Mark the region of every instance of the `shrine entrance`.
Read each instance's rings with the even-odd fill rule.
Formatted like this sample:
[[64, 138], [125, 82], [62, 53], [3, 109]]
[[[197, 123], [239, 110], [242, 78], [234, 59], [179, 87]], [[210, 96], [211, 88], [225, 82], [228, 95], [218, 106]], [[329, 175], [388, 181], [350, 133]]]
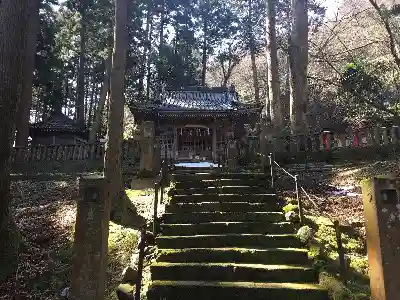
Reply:
[[176, 146], [178, 154], [178, 158], [182, 159], [197, 160], [213, 160], [213, 132], [210, 128], [203, 125], [187, 125], [183, 127], [177, 128], [177, 144]]

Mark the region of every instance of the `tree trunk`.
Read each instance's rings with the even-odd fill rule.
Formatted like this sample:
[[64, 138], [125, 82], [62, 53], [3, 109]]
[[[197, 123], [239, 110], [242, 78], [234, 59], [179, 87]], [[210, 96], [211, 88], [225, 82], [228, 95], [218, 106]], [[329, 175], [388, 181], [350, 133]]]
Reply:
[[280, 99], [280, 88], [279, 75], [278, 58], [277, 47], [276, 24], [276, 0], [267, 0], [267, 36], [268, 34], [267, 43], [267, 56], [268, 72], [269, 86], [268, 84], [270, 107], [270, 119], [271, 123], [275, 128], [280, 129], [282, 126], [282, 111]]
[[14, 139], [14, 134], [19, 107], [23, 91], [24, 75], [34, 72], [25, 68], [27, 53], [27, 46], [30, 12], [34, 11], [34, 0], [3, 0], [0, 4], [0, 113], [0, 139], [3, 144], [0, 148], [0, 262], [0, 282], [13, 271], [17, 264], [18, 248], [19, 244], [17, 231], [10, 210], [10, 178], [12, 147]]
[[87, 115], [87, 128], [90, 128], [91, 124], [93, 107], [94, 106], [95, 96], [97, 92], [96, 83], [96, 74], [95, 69], [93, 69], [92, 82], [91, 94], [90, 98], [89, 107]]
[[96, 112], [95, 111], [95, 116], [93, 125], [89, 134], [89, 142], [93, 144], [96, 140], [96, 136], [98, 133], [100, 129], [102, 116], [102, 112], [103, 112], [106, 100], [107, 94], [109, 92], [110, 88], [110, 78], [112, 63], [112, 54], [113, 56], [112, 50], [110, 50], [106, 62], [105, 70], [104, 79], [100, 95], [100, 97]]
[[145, 34], [146, 43], [144, 48], [143, 55], [142, 63], [140, 68], [139, 81], [139, 95], [141, 96], [143, 95], [144, 87], [144, 78], [146, 74], [146, 69], [148, 57], [149, 52], [150, 54], [151, 46], [151, 33], [150, 35], [152, 25], [152, 21], [153, 17], [152, 14], [153, 10], [153, 6], [152, 1], [149, 1], [147, 9], [146, 25]]
[[255, 101], [258, 105], [260, 102], [260, 94], [259, 87], [258, 74], [256, 62], [256, 48], [254, 35], [253, 30], [252, 17], [253, 11], [252, 4], [252, 0], [249, 0], [249, 9], [248, 14], [249, 22], [248, 27], [249, 47], [251, 59], [252, 71], [253, 82]]
[[201, 81], [201, 85], [205, 87], [206, 75], [207, 68], [208, 52], [208, 46], [207, 42], [208, 34], [208, 11], [206, 8], [208, 4], [209, 3], [205, 4], [207, 0], [205, 0], [203, 4], [204, 6], [202, 10], [203, 26], [203, 30], [204, 38], [203, 36], [202, 55], [202, 66]]
[[307, 0], [293, 0], [293, 22], [291, 34], [291, 38], [289, 48], [289, 55], [291, 71], [291, 77], [292, 81], [291, 86], [290, 110], [291, 124], [291, 131], [294, 133], [304, 133], [307, 129], [308, 90], [307, 76], [308, 60], [308, 21]]
[[[150, 57], [152, 45], [151, 40], [152, 42], [153, 23], [154, 22], [151, 22], [150, 31], [149, 29], [148, 49], [146, 63], [146, 100], [148, 101], [150, 97], [150, 93], [151, 77], [151, 62]], [[151, 21], [153, 20], [152, 18]]]
[[29, 132], [30, 110], [32, 102], [33, 84], [33, 72], [35, 64], [36, 45], [39, 26], [40, 21], [39, 16], [39, 7], [40, 3], [39, 0], [34, 0], [36, 1], [32, 1], [32, 5], [29, 18], [29, 30], [27, 43], [28, 43], [26, 56], [25, 61], [26, 61], [25, 66], [23, 88], [22, 97], [20, 106], [18, 114], [19, 116], [18, 118], [16, 140], [16, 146], [20, 146], [22, 147], [27, 146], [28, 142]]
[[400, 52], [398, 48], [399, 48], [397, 43], [396, 40], [395, 34], [394, 34], [390, 24], [389, 18], [386, 12], [384, 12], [377, 2], [374, 0], [369, 0], [370, 3], [374, 8], [378, 14], [383, 24], [388, 35], [389, 41], [389, 45], [392, 56], [398, 68], [400, 68]]
[[80, 32], [80, 53], [79, 66], [77, 87], [76, 110], [76, 120], [79, 125], [83, 127], [85, 124], [85, 114], [84, 110], [85, 104], [85, 63], [86, 41], [87, 15], [87, 0], [82, 0], [80, 11], [81, 16], [80, 27], [81, 25]]
[[159, 46], [159, 59], [157, 63], [158, 67], [158, 89], [161, 90], [161, 85], [162, 81], [161, 74], [161, 64], [160, 59], [162, 54], [162, 50], [164, 46], [164, 33], [165, 13], [165, 4], [164, 0], [162, 0], [162, 4], [160, 22], [160, 26], [159, 41], [160, 39]]

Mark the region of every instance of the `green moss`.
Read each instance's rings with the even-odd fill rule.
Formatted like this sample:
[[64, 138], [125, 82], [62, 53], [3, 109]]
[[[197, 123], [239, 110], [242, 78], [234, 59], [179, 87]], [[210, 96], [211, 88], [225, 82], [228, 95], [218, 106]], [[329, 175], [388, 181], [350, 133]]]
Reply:
[[286, 205], [282, 208], [285, 214], [292, 211], [297, 211], [298, 209], [298, 205], [297, 205], [290, 203]]
[[369, 266], [367, 257], [351, 257], [350, 260], [350, 267], [354, 269], [358, 272], [364, 275], [368, 275]]
[[110, 222], [109, 230], [108, 247], [108, 274], [109, 272], [106, 294], [107, 295], [106, 300], [112, 300], [117, 299], [115, 296], [115, 292], [116, 288], [120, 282], [120, 277], [124, 268], [129, 265], [132, 253], [136, 247], [138, 242], [139, 232], [136, 230], [129, 228]]
[[369, 299], [370, 290], [367, 276], [368, 272], [368, 259], [364, 256], [360, 256], [360, 254], [364, 255], [365, 251], [365, 245], [362, 239], [354, 232], [352, 228], [342, 228], [342, 241], [349, 267], [347, 274], [348, 283], [347, 287], [337, 278], [339, 271], [339, 257], [337, 247], [336, 233], [334, 228], [332, 222], [324, 218], [311, 217], [307, 216], [306, 222], [315, 230], [315, 238], [309, 248], [309, 256], [313, 261], [313, 266], [319, 270], [325, 270], [321, 274], [320, 283], [329, 290], [330, 295], [332, 300], [363, 300]]

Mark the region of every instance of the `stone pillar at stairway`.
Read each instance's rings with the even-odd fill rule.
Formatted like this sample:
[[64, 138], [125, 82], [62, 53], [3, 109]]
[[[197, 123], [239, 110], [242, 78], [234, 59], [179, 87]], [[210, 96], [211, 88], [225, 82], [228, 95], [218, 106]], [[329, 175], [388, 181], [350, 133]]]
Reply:
[[400, 278], [398, 275], [398, 270], [400, 263], [400, 194], [400, 178], [388, 177], [381, 177], [362, 181], [362, 187], [367, 241], [370, 279], [372, 300], [394, 300], [399, 299], [400, 291]]
[[103, 194], [103, 189], [105, 182], [104, 177], [90, 175], [92, 176], [82, 176], [79, 180], [79, 195], [77, 203], [77, 210], [74, 241], [73, 248], [74, 255], [72, 265], [72, 269], [71, 286], [69, 300], [93, 300], [104, 299], [105, 283], [105, 279], [107, 264], [107, 249], [108, 227], [110, 211], [110, 207], [106, 203]]
[[228, 169], [230, 170], [234, 170], [237, 166], [237, 152], [236, 141], [234, 140], [232, 140], [228, 142], [227, 153]]
[[140, 167], [140, 171], [152, 173], [154, 170], [155, 140], [155, 131], [154, 122], [150, 121], [143, 121], [141, 125], [141, 137], [140, 146], [141, 150]]

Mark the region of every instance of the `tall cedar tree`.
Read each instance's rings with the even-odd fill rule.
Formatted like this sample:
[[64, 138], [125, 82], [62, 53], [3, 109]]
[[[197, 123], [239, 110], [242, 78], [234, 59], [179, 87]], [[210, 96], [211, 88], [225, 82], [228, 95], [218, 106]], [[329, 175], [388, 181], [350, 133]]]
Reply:
[[34, 72], [24, 67], [27, 54], [27, 46], [29, 21], [30, 15], [34, 9], [35, 4], [35, 0], [4, 0], [0, 2], [0, 115], [0, 138], [3, 144], [0, 148], [0, 281], [11, 272], [16, 265], [18, 252], [18, 236], [9, 207], [11, 198], [10, 189], [11, 152], [14, 139], [14, 135], [20, 102], [23, 89], [24, 76], [28, 73]]
[[25, 69], [26, 75], [24, 76], [22, 97], [21, 102], [18, 113], [16, 141], [15, 142], [16, 146], [27, 146], [29, 133], [30, 110], [32, 102], [33, 82], [33, 72], [35, 64], [35, 53], [38, 33], [40, 20], [39, 17], [39, 12], [40, 0], [36, 0], [32, 2], [32, 7], [31, 12], [29, 19], [29, 24], [28, 41], [27, 52], [25, 56]]
[[293, 9], [291, 37], [289, 47], [289, 56], [291, 71], [291, 87], [290, 110], [291, 131], [294, 133], [303, 133], [307, 128], [308, 91], [307, 73], [308, 67], [308, 0], [293, 0]]

